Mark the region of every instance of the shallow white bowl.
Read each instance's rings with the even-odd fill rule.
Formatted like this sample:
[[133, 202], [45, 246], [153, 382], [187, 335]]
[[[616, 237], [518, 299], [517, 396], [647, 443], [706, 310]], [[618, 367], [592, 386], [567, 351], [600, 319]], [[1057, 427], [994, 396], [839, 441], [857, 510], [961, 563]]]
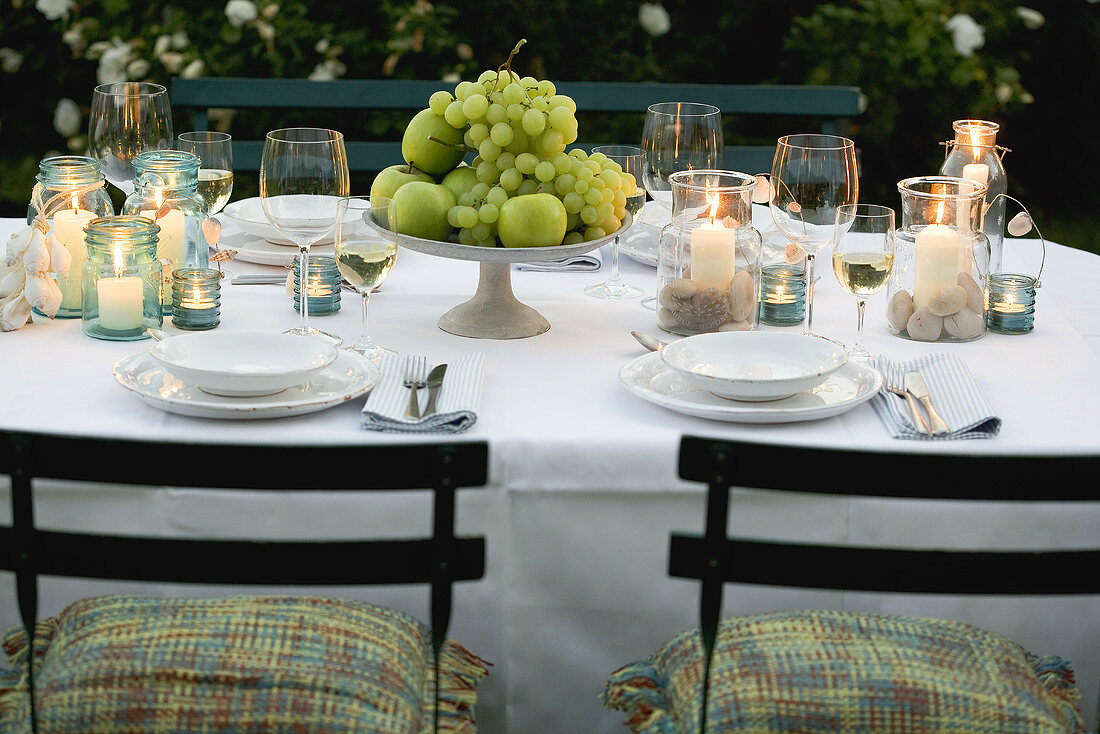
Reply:
[[[247, 232], [274, 244], [296, 247], [295, 243], [273, 226], [265, 214], [259, 196], [231, 202], [225, 206], [221, 214]], [[318, 207], [331, 207], [334, 212], [339, 197], [327, 196], [317, 196]], [[333, 242], [335, 232], [331, 230], [314, 244], [327, 244]], [[348, 217], [352, 217], [356, 213], [349, 211]], [[331, 218], [336, 219], [334, 214]]]
[[234, 397], [250, 397], [274, 394], [305, 381], [335, 361], [338, 353], [335, 348], [309, 336], [275, 333], [222, 331], [185, 334], [168, 338], [150, 345], [149, 354], [178, 378], [210, 394]]
[[847, 363], [848, 353], [844, 348], [831, 340], [815, 336], [774, 332], [746, 331], [707, 333], [684, 338], [667, 345], [660, 353], [665, 364], [680, 373], [692, 385], [724, 398], [743, 401], [763, 401], [778, 400], [814, 388]]

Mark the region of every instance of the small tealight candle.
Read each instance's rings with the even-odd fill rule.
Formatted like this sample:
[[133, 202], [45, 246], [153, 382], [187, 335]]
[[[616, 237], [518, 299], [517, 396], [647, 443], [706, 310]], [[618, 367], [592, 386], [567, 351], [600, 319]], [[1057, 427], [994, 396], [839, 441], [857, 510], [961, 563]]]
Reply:
[[992, 332], [1006, 334], [1026, 334], [1034, 329], [1034, 315], [1036, 279], [1032, 276], [1007, 273], [994, 273], [989, 276], [987, 293], [988, 305], [986, 315], [987, 327]]
[[[331, 315], [340, 309], [341, 286], [342, 277], [337, 268], [335, 256], [327, 255], [313, 255], [309, 256], [306, 289], [309, 315]], [[300, 310], [300, 299], [299, 263], [296, 256], [292, 266], [293, 303], [295, 310]]]
[[204, 330], [216, 327], [220, 322], [220, 274], [217, 270], [209, 268], [180, 268], [172, 272], [172, 284], [173, 324], [178, 328], [185, 330]]
[[806, 287], [804, 270], [801, 266], [780, 264], [764, 266], [761, 272], [761, 298], [759, 316], [761, 323], [777, 326], [789, 326], [801, 323], [805, 317], [805, 297]]

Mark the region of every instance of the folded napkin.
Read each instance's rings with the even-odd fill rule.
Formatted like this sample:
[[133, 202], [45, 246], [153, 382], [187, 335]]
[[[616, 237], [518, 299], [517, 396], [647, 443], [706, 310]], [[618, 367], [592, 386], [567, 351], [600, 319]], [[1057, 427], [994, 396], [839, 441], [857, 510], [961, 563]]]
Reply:
[[896, 439], [967, 439], [992, 438], [998, 434], [1002, 421], [996, 416], [968, 368], [956, 354], [935, 353], [907, 362], [893, 362], [881, 356], [876, 359], [876, 366], [883, 375], [885, 386], [904, 389], [904, 376], [907, 372], [919, 371], [925, 379], [934, 407], [951, 430], [946, 435], [933, 437], [921, 433], [913, 423], [905, 399], [885, 391], [881, 392], [872, 399], [871, 404], [881, 421]]
[[601, 266], [601, 260], [592, 253], [555, 260], [514, 263], [515, 269], [519, 270], [549, 272], [586, 272], [599, 270]]
[[[364, 406], [361, 419], [362, 426], [369, 430], [415, 433], [437, 432], [458, 433], [466, 430], [475, 423], [482, 393], [485, 358], [484, 353], [477, 352], [468, 354], [449, 364], [436, 401], [436, 412], [422, 419], [410, 419], [405, 416], [410, 390], [403, 385], [404, 359], [397, 355], [387, 355], [381, 365], [382, 376], [379, 383], [372, 389]], [[421, 387], [419, 394], [421, 410], [426, 407], [428, 390]]]

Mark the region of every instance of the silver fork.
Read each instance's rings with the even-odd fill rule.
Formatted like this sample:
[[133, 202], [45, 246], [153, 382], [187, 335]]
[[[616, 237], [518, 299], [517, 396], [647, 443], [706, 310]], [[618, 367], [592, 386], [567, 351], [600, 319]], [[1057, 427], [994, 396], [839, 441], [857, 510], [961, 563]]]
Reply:
[[406, 418], [420, 419], [420, 413], [418, 399], [418, 390], [426, 385], [427, 367], [427, 357], [410, 355], [406, 358], [404, 370], [403, 385], [410, 390], [409, 402], [406, 411]]

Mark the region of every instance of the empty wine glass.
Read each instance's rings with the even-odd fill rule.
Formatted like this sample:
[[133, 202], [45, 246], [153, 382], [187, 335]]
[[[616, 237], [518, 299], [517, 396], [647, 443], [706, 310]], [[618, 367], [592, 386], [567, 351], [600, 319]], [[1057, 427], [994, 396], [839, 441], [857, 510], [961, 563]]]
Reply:
[[858, 315], [856, 340], [849, 352], [853, 359], [869, 361], [872, 356], [863, 343], [863, 327], [866, 298], [879, 292], [886, 285], [893, 270], [895, 246], [895, 211], [888, 207], [870, 204], [848, 204], [837, 207], [832, 261], [834, 273], [843, 288], [857, 298]]
[[89, 121], [89, 154], [99, 160], [105, 178], [129, 196], [133, 191], [135, 174], [132, 163], [139, 154], [148, 150], [171, 149], [173, 145], [173, 129], [170, 103], [166, 88], [162, 85], [143, 82], [121, 82], [100, 85], [94, 88]]
[[854, 142], [846, 138], [821, 134], [798, 134], [779, 137], [771, 171], [771, 196], [769, 207], [777, 229], [805, 250], [807, 262], [807, 320], [806, 333], [813, 334], [814, 256], [831, 243], [836, 234], [836, 221], [838, 206], [858, 203], [858, 176]]
[[393, 218], [393, 201], [383, 196], [342, 198], [337, 205], [337, 219], [334, 245], [337, 265], [340, 273], [362, 297], [362, 328], [359, 340], [347, 349], [358, 353], [378, 364], [386, 354], [397, 354], [392, 350], [376, 345], [368, 334], [367, 309], [371, 293], [386, 279], [394, 267], [397, 251], [397, 242], [383, 239], [369, 223], [371, 219], [384, 227]]
[[[585, 294], [598, 298], [613, 299], [632, 298], [641, 295], [642, 289], [624, 283], [619, 272], [619, 236], [615, 235], [611, 248], [611, 266], [609, 278], [602, 283], [585, 288]], [[594, 155], [598, 153], [621, 166], [622, 172], [632, 175], [636, 180], [640, 179], [643, 157], [641, 149], [633, 146], [597, 146], [590, 151]], [[633, 219], [637, 217], [645, 201], [645, 190], [639, 186], [635, 190], [634, 194], [626, 198], [625, 207]]]
[[177, 145], [179, 150], [193, 153], [200, 158], [197, 192], [207, 205], [207, 215], [212, 216], [221, 211], [230, 198], [233, 187], [233, 171], [232, 140], [230, 134], [214, 131], [191, 131], [178, 134]]
[[[349, 195], [350, 180], [343, 134], [333, 130], [314, 128], [287, 128], [268, 132], [262, 154], [259, 181], [259, 194], [265, 216], [275, 228], [299, 247], [300, 282], [307, 283], [309, 248], [334, 230], [336, 224], [338, 199]], [[319, 337], [333, 343], [341, 343], [340, 338], [308, 326], [308, 289], [301, 293], [300, 325], [288, 332]]]
[[[642, 143], [644, 162], [642, 170], [642, 182], [650, 197], [666, 212], [670, 223], [672, 214], [672, 185], [667, 181], [670, 174], [689, 169], [719, 169], [724, 147], [721, 112], [718, 108], [708, 104], [688, 102], [663, 102], [648, 106], [643, 128]], [[652, 296], [641, 300], [644, 307], [655, 309], [656, 298]]]

